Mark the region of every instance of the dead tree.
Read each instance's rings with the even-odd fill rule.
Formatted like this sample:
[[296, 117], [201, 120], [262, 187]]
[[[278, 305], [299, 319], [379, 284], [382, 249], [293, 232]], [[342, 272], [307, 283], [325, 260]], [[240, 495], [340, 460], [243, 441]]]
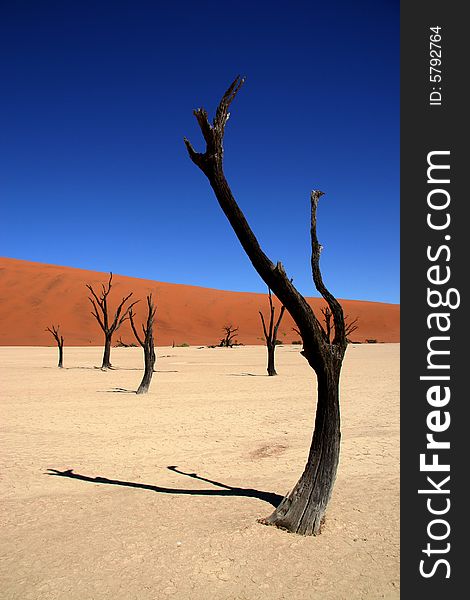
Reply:
[[111, 290], [112, 284], [112, 274], [110, 271], [110, 277], [107, 286], [102, 284], [101, 295], [97, 295], [90, 284], [85, 285], [93, 295], [88, 297], [94, 309], [91, 313], [95, 318], [103, 331], [105, 336], [105, 344], [102, 365], [102, 370], [112, 368], [110, 358], [112, 339], [114, 332], [118, 330], [124, 321], [128, 319], [129, 311], [138, 301], [132, 303], [123, 311], [124, 305], [132, 295], [132, 292], [122, 299], [115, 312], [114, 317], [111, 322], [109, 317], [108, 296]]
[[[331, 341], [332, 334], [332, 330], [334, 329], [333, 315], [331, 311], [328, 306], [321, 308], [321, 311], [324, 317], [325, 328], [325, 332], [327, 339]], [[345, 330], [345, 335], [348, 340], [350, 334], [358, 329], [357, 323], [359, 318], [354, 319], [353, 321], [349, 321], [348, 315], [344, 316]]]
[[142, 323], [143, 338], [140, 337], [134, 322], [134, 316], [135, 316], [131, 307], [129, 311], [129, 316], [132, 329], [137, 340], [144, 350], [144, 373], [143, 378], [136, 393], [139, 394], [147, 393], [149, 389], [153, 374], [156, 358], [153, 334], [154, 320], [156, 309], [153, 302], [151, 293], [147, 298], [148, 313], [147, 314], [147, 322], [145, 326]]
[[321, 311], [323, 315], [324, 319], [325, 329], [325, 333], [328, 340], [331, 340], [331, 334], [333, 326], [332, 325], [332, 313], [328, 306], [322, 308]]
[[230, 323], [222, 328], [225, 334], [221, 340], [219, 345], [222, 347], [231, 348], [234, 344], [234, 339], [239, 328], [234, 328]]
[[48, 326], [45, 330], [52, 334], [57, 343], [59, 352], [59, 357], [58, 368], [63, 368], [63, 351], [64, 339], [62, 335], [59, 335], [60, 326], [58, 324], [57, 329], [53, 324], [50, 329]]
[[273, 376], [277, 375], [275, 368], [275, 352], [277, 337], [277, 332], [285, 311], [285, 306], [281, 307], [279, 316], [277, 321], [274, 323], [275, 313], [275, 308], [273, 304], [271, 291], [268, 287], [268, 293], [270, 308], [270, 313], [269, 328], [267, 328], [262, 312], [259, 310], [268, 353], [268, 358], [267, 371], [269, 376]]
[[257, 272], [290, 313], [301, 334], [303, 342], [303, 355], [316, 373], [318, 397], [314, 432], [306, 467], [299, 481], [271, 515], [261, 521], [300, 534], [319, 534], [326, 508], [331, 496], [339, 461], [340, 441], [339, 380], [343, 358], [347, 347], [343, 311], [340, 304], [324, 285], [319, 264], [322, 247], [318, 242], [316, 230], [318, 202], [323, 193], [319, 191], [311, 191], [311, 267], [314, 284], [332, 311], [335, 328], [333, 341], [328, 340], [322, 327], [306, 300], [297, 290], [286, 274], [281, 262], [274, 264], [262, 250], [244, 215], [235, 200], [223, 171], [223, 141], [225, 126], [229, 116], [228, 109], [245, 80], [238, 76], [225, 93], [218, 106], [213, 122], [209, 123], [207, 111], [203, 108], [195, 109], [194, 113], [206, 143], [206, 150], [199, 154], [185, 137], [185, 142], [190, 158], [205, 174], [223, 211]]
[[352, 321], [349, 321], [349, 317], [347, 314], [344, 319], [345, 321], [345, 334], [347, 341], [351, 341], [349, 339], [350, 334], [357, 330], [359, 325], [355, 325], [357, 324], [359, 319], [357, 318]]
[[131, 347], [135, 347], [138, 345], [134, 343], [133, 342], [129, 343], [127, 343], [122, 340], [122, 335], [116, 342], [114, 346], [115, 347], [121, 347], [126, 348]]

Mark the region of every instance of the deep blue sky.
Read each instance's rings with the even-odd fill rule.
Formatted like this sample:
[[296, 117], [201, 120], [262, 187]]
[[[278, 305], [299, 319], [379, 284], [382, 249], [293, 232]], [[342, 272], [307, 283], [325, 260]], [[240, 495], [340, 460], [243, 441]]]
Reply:
[[219, 99], [237, 73], [248, 77], [233, 105], [225, 137], [225, 171], [237, 199], [265, 251], [274, 262], [280, 259], [302, 293], [316, 296], [309, 268], [309, 190], [318, 188], [327, 194], [320, 201], [318, 235], [324, 248], [321, 265], [326, 283], [337, 297], [399, 303], [399, 2], [390, 0], [278, 2], [274, 1], [200, 2], [4, 0], [0, 6], [0, 194], [2, 208], [0, 255], [164, 281], [243, 291], [267, 290], [244, 254], [202, 173], [189, 160], [182, 140], [185, 134], [199, 150], [203, 142], [191, 109], [203, 105], [212, 113]]

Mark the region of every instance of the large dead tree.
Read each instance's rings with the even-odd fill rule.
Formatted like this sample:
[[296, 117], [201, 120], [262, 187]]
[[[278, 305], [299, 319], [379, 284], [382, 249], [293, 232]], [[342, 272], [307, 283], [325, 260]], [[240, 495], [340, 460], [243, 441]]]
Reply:
[[132, 295], [132, 292], [122, 299], [115, 312], [114, 317], [110, 319], [108, 303], [108, 299], [112, 286], [112, 271], [107, 285], [102, 284], [102, 289], [99, 297], [90, 284], [85, 284], [91, 293], [89, 299], [93, 307], [93, 311], [91, 313], [95, 318], [103, 331], [105, 336], [105, 344], [102, 365], [102, 370], [112, 368], [110, 357], [112, 340], [112, 336], [129, 316], [129, 311], [138, 301], [132, 303], [124, 310], [124, 305]]
[[263, 328], [263, 332], [265, 337], [268, 355], [267, 371], [269, 376], [276, 376], [277, 374], [275, 367], [275, 353], [278, 329], [285, 311], [285, 306], [281, 306], [279, 317], [275, 323], [275, 308], [272, 299], [271, 289], [268, 288], [268, 295], [270, 307], [270, 312], [269, 327], [266, 326], [265, 320], [262, 312], [259, 311]]
[[156, 309], [153, 303], [152, 294], [147, 297], [147, 305], [148, 309], [146, 326], [142, 324], [143, 337], [140, 336], [135, 325], [134, 318], [134, 314], [132, 306], [129, 311], [129, 316], [132, 329], [137, 340], [144, 350], [144, 373], [143, 378], [136, 393], [139, 394], [147, 393], [149, 389], [153, 374], [156, 360], [153, 332]]
[[59, 355], [58, 368], [63, 368], [63, 350], [64, 340], [63, 336], [59, 333], [60, 326], [55, 327], [53, 324], [50, 329], [48, 326], [45, 330], [51, 333], [56, 341], [58, 347]]
[[297, 484], [271, 515], [261, 521], [300, 534], [319, 534], [336, 476], [340, 449], [339, 379], [342, 363], [347, 346], [342, 306], [324, 285], [319, 264], [322, 247], [318, 242], [316, 229], [318, 201], [324, 192], [316, 191], [311, 192], [311, 267], [314, 284], [332, 311], [335, 328], [333, 341], [328, 340], [322, 327], [306, 300], [297, 290], [286, 274], [281, 262], [274, 264], [263, 251], [234, 198], [223, 171], [223, 141], [225, 126], [229, 116], [228, 109], [245, 80], [238, 76], [222, 97], [212, 123], [208, 119], [207, 111], [203, 108], [195, 109], [194, 113], [206, 143], [205, 152], [197, 152], [188, 139], [184, 139], [190, 158], [206, 175], [220, 205], [244, 249], [258, 273], [290, 313], [296, 324], [303, 340], [303, 355], [316, 373], [318, 397], [313, 438], [305, 469]]

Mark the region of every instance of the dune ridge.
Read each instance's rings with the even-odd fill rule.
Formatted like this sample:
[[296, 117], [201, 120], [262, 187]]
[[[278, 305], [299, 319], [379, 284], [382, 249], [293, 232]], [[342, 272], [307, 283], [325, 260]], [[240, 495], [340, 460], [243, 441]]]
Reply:
[[[59, 324], [67, 346], [94, 346], [103, 344], [102, 332], [90, 312], [87, 283], [99, 290], [102, 283], [107, 282], [109, 274], [80, 269], [0, 257], [0, 346], [50, 346], [55, 344], [53, 337], [44, 329], [52, 324]], [[222, 327], [229, 322], [239, 328], [238, 341], [244, 344], [262, 344], [262, 328], [258, 310], [268, 313], [267, 293], [235, 292], [171, 283], [166, 283], [113, 274], [113, 288], [108, 300], [112, 311], [122, 297], [133, 291], [133, 299], [144, 299], [149, 292], [153, 292], [157, 305], [156, 328], [156, 344], [161, 346], [176, 344], [205, 345], [218, 343], [222, 336]], [[400, 305], [353, 300], [341, 300], [346, 315], [353, 319], [358, 318], [358, 328], [350, 337], [358, 342], [374, 339], [378, 342], [399, 342]], [[290, 315], [286, 312], [277, 337], [286, 344], [299, 339]], [[136, 342], [127, 321], [115, 335], [114, 342], [120, 337], [125, 343]], [[321, 298], [307, 298], [317, 316], [324, 303]], [[144, 302], [136, 305], [137, 321], [143, 320], [145, 313]]]

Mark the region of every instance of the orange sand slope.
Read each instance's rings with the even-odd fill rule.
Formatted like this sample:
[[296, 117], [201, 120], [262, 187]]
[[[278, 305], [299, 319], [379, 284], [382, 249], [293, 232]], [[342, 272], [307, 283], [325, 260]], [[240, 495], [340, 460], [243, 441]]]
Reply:
[[[90, 313], [91, 307], [85, 285], [90, 283], [97, 292], [109, 278], [109, 274], [0, 257], [0, 346], [46, 346], [55, 344], [52, 337], [44, 328], [59, 324], [67, 346], [101, 345], [103, 341], [102, 331]], [[267, 294], [231, 292], [192, 286], [157, 282], [114, 274], [109, 303], [111, 311], [127, 293], [133, 292], [132, 299], [144, 300], [136, 306], [137, 320], [144, 319], [146, 309], [145, 296], [152, 291], [157, 304], [156, 345], [183, 344], [200, 345], [217, 344], [222, 336], [222, 327], [229, 323], [239, 328], [238, 341], [244, 344], [262, 344], [262, 329], [258, 310], [262, 310], [267, 318], [269, 308]], [[358, 318], [358, 329], [350, 336], [354, 342], [375, 339], [379, 342], [399, 342], [400, 305], [349, 300], [343, 300], [342, 304], [346, 315], [351, 319]], [[279, 329], [278, 338], [287, 344], [300, 338], [292, 328], [294, 324], [287, 312]], [[121, 337], [125, 343], [136, 342], [126, 321], [115, 335], [114, 341]], [[324, 303], [321, 299], [312, 298], [308, 300], [318, 316]]]

